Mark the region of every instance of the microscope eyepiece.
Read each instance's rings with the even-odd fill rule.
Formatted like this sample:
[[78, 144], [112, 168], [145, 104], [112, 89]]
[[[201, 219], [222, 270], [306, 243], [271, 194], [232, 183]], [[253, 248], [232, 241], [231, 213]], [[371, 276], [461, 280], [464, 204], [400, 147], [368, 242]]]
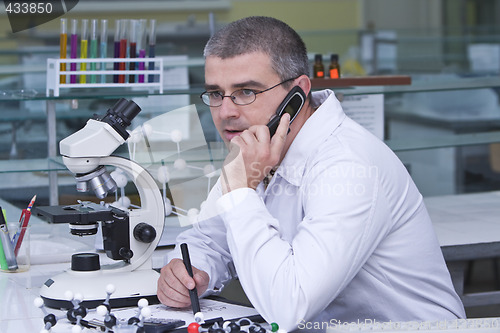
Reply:
[[107, 123], [114, 129], [126, 140], [129, 136], [129, 135], [126, 129], [131, 123], [135, 116], [142, 110], [135, 102], [131, 101], [121, 98], [113, 107], [109, 109], [104, 117], [100, 121]]

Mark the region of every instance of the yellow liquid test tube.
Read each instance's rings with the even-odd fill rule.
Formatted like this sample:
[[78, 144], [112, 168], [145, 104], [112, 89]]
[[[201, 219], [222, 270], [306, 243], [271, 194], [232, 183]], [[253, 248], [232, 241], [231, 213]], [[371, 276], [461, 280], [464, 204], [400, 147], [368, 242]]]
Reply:
[[[60, 34], [60, 59], [66, 59], [67, 57], [67, 19], [61, 19]], [[66, 74], [60, 75], [60, 83], [64, 84], [65, 82], [66, 84], [66, 75], [64, 75]], [[60, 66], [60, 71], [66, 71], [66, 63], [61, 63]]]
[[[82, 20], [82, 36], [81, 34], [80, 57], [82, 59], [87, 59], [88, 51], [88, 21], [89, 20], [86, 19]], [[86, 83], [86, 75], [80, 75], [79, 80], [80, 80], [80, 84], [82, 84]], [[84, 72], [87, 68], [87, 64], [82, 62], [81, 64], [80, 62], [80, 70]]]

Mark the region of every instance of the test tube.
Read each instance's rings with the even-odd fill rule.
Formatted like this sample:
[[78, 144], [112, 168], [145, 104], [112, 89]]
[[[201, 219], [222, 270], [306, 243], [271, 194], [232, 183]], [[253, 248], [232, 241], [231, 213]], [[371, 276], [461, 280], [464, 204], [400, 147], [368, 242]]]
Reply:
[[[139, 58], [145, 58], [146, 52], [146, 26], [147, 22], [144, 18], [139, 21], [138, 36], [138, 42], [137, 42], [139, 49]], [[145, 62], [143, 61], [138, 62], [139, 70], [145, 70]], [[139, 76], [138, 74], [138, 82], [140, 83], [144, 83], [144, 74], [140, 74]]]
[[[129, 53], [129, 58], [136, 58], [137, 54], [137, 25], [137, 20], [130, 20], [129, 35], [130, 40]], [[129, 83], [135, 83], [135, 75], [131, 74], [129, 74]], [[131, 71], [135, 70], [135, 62], [130, 62], [129, 65], [129, 70]]]
[[[116, 20], [115, 23], [114, 45], [114, 57], [115, 59], [120, 57], [120, 42], [121, 24], [121, 20]], [[113, 69], [115, 70], [119, 70], [119, 64], [118, 62], [114, 62]], [[115, 73], [113, 81], [114, 83], [118, 83], [118, 75], [116, 74]]]
[[[124, 19], [121, 25], [120, 38], [120, 50], [119, 57], [122, 58], [126, 58], [127, 56], [127, 47], [128, 43], [127, 36], [127, 21], [125, 20]], [[118, 80], [119, 83], [125, 83], [125, 75], [121, 74], [120, 73]], [[124, 62], [120, 62], [119, 65], [119, 70], [126, 70], [126, 63]]]
[[[63, 18], [60, 22], [60, 59], [66, 59], [67, 57], [67, 19]], [[65, 82], [66, 84], [66, 75], [64, 75], [66, 74], [60, 75], [60, 83], [64, 84]], [[60, 71], [66, 71], [66, 63], [61, 63], [60, 66]]]
[[[108, 21], [106, 19], [102, 19], [101, 22], [101, 26], [100, 47], [100, 58], [107, 58], [107, 38], [108, 40], [107, 33], [107, 25]], [[101, 78], [101, 83], [106, 83], [106, 75], [102, 73]], [[100, 69], [102, 70], [106, 70], [106, 63], [102, 62], [101, 63]]]
[[[157, 20], [153, 19], [150, 21], [149, 40], [149, 58], [154, 58], [155, 56], [156, 35], [156, 21]], [[155, 63], [153, 62], [149, 62], [148, 66], [148, 70], [154, 70], [155, 68]], [[154, 79], [154, 75], [149, 75], [148, 78], [148, 82], [154, 82], [155, 78]]]
[[[97, 58], [98, 48], [97, 28], [98, 23], [97, 19], [92, 19], [91, 23], [90, 36], [90, 58]], [[93, 63], [90, 63], [90, 70], [94, 71], [97, 69], [97, 65], [95, 62], [91, 62]], [[97, 75], [93, 74], [90, 77], [90, 82], [92, 83], [96, 83], [96, 76]]]
[[[71, 34], [71, 45], [70, 56], [73, 60], [77, 58], [78, 37], [77, 32], [78, 22], [76, 19], [72, 19]], [[70, 70], [72, 71], [76, 71], [77, 65], [76, 63], [71, 63], [70, 66]], [[70, 83], [76, 83], [76, 75], [71, 75], [70, 78]]]
[[[88, 20], [83, 18], [82, 23], [81, 37], [80, 46], [80, 58], [85, 60], [88, 56]], [[86, 63], [82, 62], [80, 65], [80, 70], [82, 71], [86, 71], [87, 69]], [[86, 83], [86, 75], [80, 75], [80, 84], [82, 84]]]

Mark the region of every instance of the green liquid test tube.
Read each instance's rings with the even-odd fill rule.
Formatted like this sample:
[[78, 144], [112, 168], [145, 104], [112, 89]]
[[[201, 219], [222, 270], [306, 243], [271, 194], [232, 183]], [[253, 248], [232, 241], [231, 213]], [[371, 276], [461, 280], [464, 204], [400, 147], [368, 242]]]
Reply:
[[[106, 19], [102, 19], [104, 20], [101, 20], [101, 25], [100, 46], [100, 58], [107, 58], [107, 38], [108, 40], [107, 33], [107, 26], [108, 22]], [[106, 83], [106, 75], [102, 73], [101, 78], [101, 83]], [[101, 65], [100, 69], [104, 71], [105, 69], [106, 71], [106, 63], [102, 62], [101, 61]]]

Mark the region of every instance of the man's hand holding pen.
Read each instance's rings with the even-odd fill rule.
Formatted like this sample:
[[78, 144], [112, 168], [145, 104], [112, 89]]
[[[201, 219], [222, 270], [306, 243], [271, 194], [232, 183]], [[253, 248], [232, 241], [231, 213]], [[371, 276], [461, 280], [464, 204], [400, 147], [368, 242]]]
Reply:
[[158, 283], [158, 297], [161, 303], [171, 307], [182, 308], [191, 306], [191, 301], [189, 291], [190, 290], [196, 287], [198, 294], [199, 295], [203, 294], [208, 287], [209, 277], [207, 273], [193, 266], [193, 277], [190, 277], [182, 260], [180, 259], [174, 259], [161, 269], [161, 274]]

